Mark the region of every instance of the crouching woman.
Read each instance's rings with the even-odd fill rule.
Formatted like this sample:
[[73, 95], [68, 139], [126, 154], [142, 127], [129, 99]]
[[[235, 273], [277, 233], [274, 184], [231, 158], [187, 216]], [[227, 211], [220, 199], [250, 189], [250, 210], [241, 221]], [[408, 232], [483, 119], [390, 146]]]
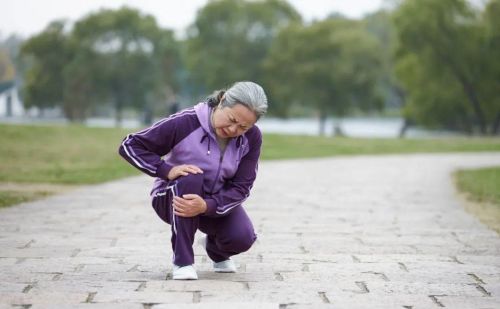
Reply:
[[193, 243], [197, 229], [206, 234], [204, 245], [216, 272], [236, 272], [236, 267], [230, 257], [248, 250], [254, 242], [256, 237], [253, 226], [242, 205], [249, 195], [256, 176], [262, 141], [262, 135], [255, 123], [267, 110], [267, 98], [261, 86], [252, 82], [237, 82], [226, 91], [217, 91], [205, 101], [170, 116], [139, 132], [127, 135], [118, 151], [129, 163], [145, 173], [156, 178], [151, 192], [153, 208], [161, 219], [170, 225], [172, 233], [171, 240], [173, 255], [173, 279], [185, 280], [198, 278], [194, 265]]

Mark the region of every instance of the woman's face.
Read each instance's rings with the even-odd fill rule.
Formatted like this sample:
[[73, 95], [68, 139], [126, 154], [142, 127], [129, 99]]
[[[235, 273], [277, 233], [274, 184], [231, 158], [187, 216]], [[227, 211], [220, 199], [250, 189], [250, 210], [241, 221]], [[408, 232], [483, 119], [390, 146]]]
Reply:
[[243, 134], [254, 125], [257, 119], [255, 113], [242, 104], [237, 104], [231, 107], [216, 108], [213, 113], [213, 120], [212, 124], [217, 136], [221, 138], [231, 138], [239, 136]]

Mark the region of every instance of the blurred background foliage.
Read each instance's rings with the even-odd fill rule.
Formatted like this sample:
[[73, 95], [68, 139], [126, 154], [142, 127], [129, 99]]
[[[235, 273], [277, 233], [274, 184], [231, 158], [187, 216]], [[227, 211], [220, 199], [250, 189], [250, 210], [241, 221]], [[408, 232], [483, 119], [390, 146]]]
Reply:
[[334, 13], [323, 20], [304, 22], [299, 12], [284, 0], [212, 0], [200, 9], [185, 38], [176, 38], [171, 30], [159, 27], [154, 17], [131, 7], [93, 12], [72, 24], [62, 20], [53, 21], [41, 32], [29, 38], [9, 37], [0, 43], [0, 83], [15, 79], [21, 87], [25, 107], [60, 108], [68, 120], [79, 122], [96, 115], [113, 116], [119, 126], [126, 112], [133, 111], [147, 123], [168, 113], [168, 104], [192, 105], [214, 90], [227, 87], [236, 80], [252, 80], [263, 85], [270, 98], [270, 114], [277, 117], [302, 116], [317, 116], [323, 122], [329, 117], [341, 118], [356, 113], [370, 113], [396, 109], [401, 111], [406, 123], [470, 134], [489, 135], [500, 134], [500, 0], [488, 0], [479, 6], [465, 0], [394, 0], [384, 9], [355, 20]]

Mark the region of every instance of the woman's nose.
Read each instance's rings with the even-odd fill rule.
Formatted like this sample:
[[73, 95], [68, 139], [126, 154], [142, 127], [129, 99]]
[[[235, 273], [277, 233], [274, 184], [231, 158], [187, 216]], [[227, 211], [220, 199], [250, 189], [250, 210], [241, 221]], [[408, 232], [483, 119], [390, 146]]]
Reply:
[[233, 134], [237, 132], [238, 130], [238, 129], [237, 125], [231, 125], [229, 128], [231, 133], [233, 133]]

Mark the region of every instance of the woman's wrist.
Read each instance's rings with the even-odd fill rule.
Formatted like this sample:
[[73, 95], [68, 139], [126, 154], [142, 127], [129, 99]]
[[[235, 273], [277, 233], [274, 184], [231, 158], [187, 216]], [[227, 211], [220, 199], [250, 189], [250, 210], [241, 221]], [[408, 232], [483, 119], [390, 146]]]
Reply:
[[202, 200], [203, 202], [201, 206], [202, 206], [202, 208], [200, 214], [205, 214], [208, 208], [206, 201], [203, 198]]

